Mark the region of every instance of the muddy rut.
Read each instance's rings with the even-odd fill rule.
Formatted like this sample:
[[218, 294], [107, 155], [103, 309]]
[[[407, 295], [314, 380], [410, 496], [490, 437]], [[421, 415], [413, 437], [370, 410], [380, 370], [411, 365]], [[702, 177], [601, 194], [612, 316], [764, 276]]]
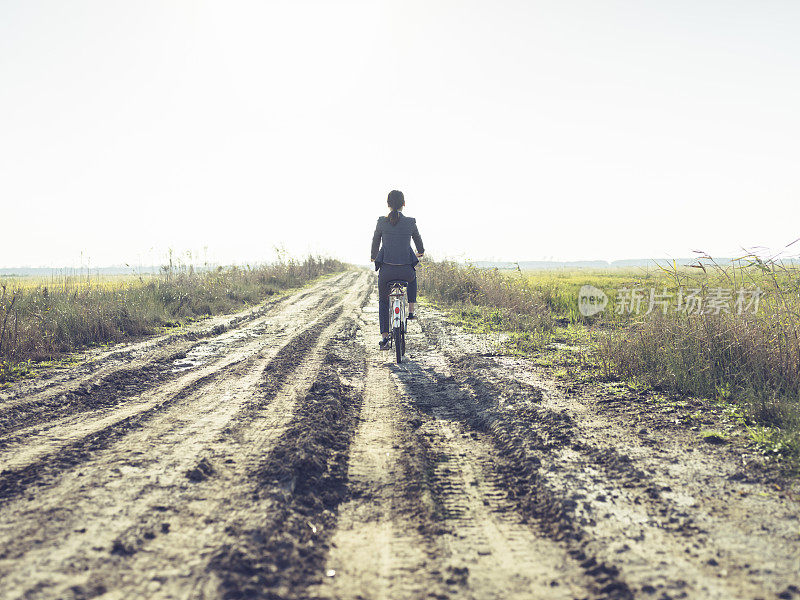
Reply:
[[19, 384], [0, 393], [0, 598], [592, 598], [800, 598], [800, 512], [797, 498], [747, 467], [734, 448], [705, 447], [630, 399], [606, 397], [600, 388], [567, 389], [525, 360], [496, 355], [489, 340], [460, 331], [431, 309], [410, 325], [407, 362], [396, 366], [390, 353], [376, 350], [377, 306], [374, 274], [354, 269], [242, 313], [214, 319], [180, 332], [95, 354], [90, 361], [41, 380]]

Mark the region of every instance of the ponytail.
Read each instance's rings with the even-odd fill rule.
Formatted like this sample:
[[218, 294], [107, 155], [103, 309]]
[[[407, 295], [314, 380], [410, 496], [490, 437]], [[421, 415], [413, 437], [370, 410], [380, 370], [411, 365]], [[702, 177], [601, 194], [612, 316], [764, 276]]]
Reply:
[[397, 225], [400, 215], [399, 210], [405, 205], [403, 193], [393, 189], [388, 196], [387, 203], [391, 210], [390, 211], [387, 217], [392, 226]]

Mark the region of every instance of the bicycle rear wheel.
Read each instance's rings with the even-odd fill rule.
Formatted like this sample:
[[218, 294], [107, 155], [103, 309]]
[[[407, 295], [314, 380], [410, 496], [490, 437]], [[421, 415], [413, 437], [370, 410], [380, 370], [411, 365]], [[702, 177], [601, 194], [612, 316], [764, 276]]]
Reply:
[[393, 327], [394, 344], [396, 352], [396, 361], [398, 364], [402, 362], [402, 356], [404, 352], [404, 341], [401, 327]]

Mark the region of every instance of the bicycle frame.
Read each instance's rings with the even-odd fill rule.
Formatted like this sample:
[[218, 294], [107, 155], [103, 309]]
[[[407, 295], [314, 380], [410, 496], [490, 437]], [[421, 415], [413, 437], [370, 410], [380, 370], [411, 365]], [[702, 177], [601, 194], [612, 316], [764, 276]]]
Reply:
[[402, 362], [402, 358], [405, 353], [405, 348], [406, 344], [405, 340], [407, 313], [407, 305], [406, 284], [394, 282], [391, 286], [389, 294], [390, 308], [390, 317], [391, 319], [393, 344], [395, 350], [396, 360], [398, 364]]
[[389, 294], [391, 323], [392, 328], [402, 327], [405, 331], [407, 313], [408, 309], [406, 290], [406, 286], [399, 284], [393, 284]]

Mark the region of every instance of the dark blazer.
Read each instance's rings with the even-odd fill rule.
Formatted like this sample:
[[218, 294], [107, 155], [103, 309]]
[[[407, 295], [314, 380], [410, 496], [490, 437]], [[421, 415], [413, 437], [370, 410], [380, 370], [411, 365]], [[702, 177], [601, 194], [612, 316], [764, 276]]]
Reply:
[[[385, 249], [381, 248], [375, 261], [375, 271], [379, 270], [384, 263], [384, 250]], [[409, 246], [409, 252], [410, 256], [408, 264], [413, 267], [417, 265], [420, 261], [415, 252]]]
[[407, 217], [400, 213], [398, 222], [393, 226], [387, 217], [383, 216], [378, 218], [372, 242], [371, 255], [373, 261], [390, 264], [403, 265], [409, 264], [413, 265], [419, 262], [411, 248], [412, 237], [418, 253], [424, 253], [424, 246], [414, 218]]

